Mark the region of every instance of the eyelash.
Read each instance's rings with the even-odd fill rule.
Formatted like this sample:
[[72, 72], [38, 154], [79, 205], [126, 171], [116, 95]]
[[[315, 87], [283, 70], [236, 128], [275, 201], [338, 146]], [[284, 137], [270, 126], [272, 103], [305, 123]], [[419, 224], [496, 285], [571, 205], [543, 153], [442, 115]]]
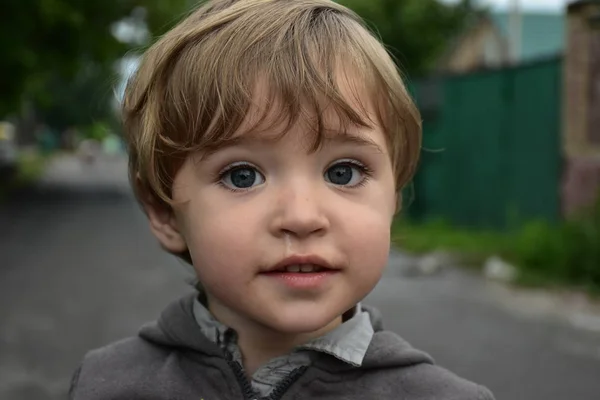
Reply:
[[[363, 179], [358, 183], [353, 186], [344, 187], [352, 189], [365, 186], [372, 176], [373, 172], [366, 164], [354, 159], [341, 159], [332, 164], [327, 167], [327, 170], [338, 165], [350, 165], [358, 169], [363, 176]], [[237, 162], [227, 166], [218, 172], [215, 176], [215, 182], [223, 188], [235, 193], [244, 192], [249, 189], [239, 189], [233, 188], [223, 183], [223, 180], [226, 174], [238, 168], [250, 168], [259, 169], [254, 165], [247, 162]]]
[[258, 170], [256, 166], [248, 162], [242, 162], [236, 162], [228, 165], [224, 168], [219, 171], [215, 176], [215, 180], [217, 184], [223, 188], [228, 190], [234, 193], [245, 192], [249, 189], [237, 189], [229, 186], [224, 183], [223, 180], [226, 174], [237, 169], [244, 168], [252, 168]]
[[341, 159], [330, 165], [327, 169], [331, 168], [338, 165], [349, 165], [356, 168], [360, 171], [364, 178], [358, 183], [353, 186], [342, 186], [342, 188], [349, 188], [351, 189], [365, 186], [373, 175], [373, 171], [365, 164], [355, 159]]

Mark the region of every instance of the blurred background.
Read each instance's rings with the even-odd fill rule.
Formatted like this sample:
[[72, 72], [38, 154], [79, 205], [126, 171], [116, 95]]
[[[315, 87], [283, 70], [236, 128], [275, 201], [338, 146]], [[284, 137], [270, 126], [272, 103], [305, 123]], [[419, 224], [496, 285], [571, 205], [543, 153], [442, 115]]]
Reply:
[[[388, 327], [433, 356], [439, 364], [493, 389], [498, 399], [525, 400], [557, 399], [598, 400], [600, 391], [600, 1], [551, 0], [339, 0], [363, 16], [391, 50], [422, 113], [425, 133], [419, 172], [404, 194], [404, 209], [391, 227], [394, 246], [385, 278], [366, 301], [382, 309]], [[158, 248], [128, 187], [125, 154], [117, 110], [126, 83], [144, 49], [198, 3], [188, 0], [3, 0], [0, 15], [0, 299], [0, 400], [64, 400], [71, 375], [87, 350], [136, 333], [141, 324], [155, 318], [167, 302], [189, 290], [190, 270]]]

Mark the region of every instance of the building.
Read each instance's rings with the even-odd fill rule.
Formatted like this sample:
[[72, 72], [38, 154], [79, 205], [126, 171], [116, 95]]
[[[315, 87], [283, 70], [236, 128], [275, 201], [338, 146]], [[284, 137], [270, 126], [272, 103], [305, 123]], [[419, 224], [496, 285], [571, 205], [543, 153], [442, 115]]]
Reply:
[[554, 57], [563, 53], [565, 45], [565, 16], [561, 13], [538, 13], [527, 12], [517, 15], [512, 15], [506, 12], [490, 13], [485, 12], [474, 16], [465, 29], [452, 43], [441, 59], [438, 68], [440, 72], [449, 73], [464, 73], [475, 70], [501, 67], [515, 63], [523, 63], [546, 58]]

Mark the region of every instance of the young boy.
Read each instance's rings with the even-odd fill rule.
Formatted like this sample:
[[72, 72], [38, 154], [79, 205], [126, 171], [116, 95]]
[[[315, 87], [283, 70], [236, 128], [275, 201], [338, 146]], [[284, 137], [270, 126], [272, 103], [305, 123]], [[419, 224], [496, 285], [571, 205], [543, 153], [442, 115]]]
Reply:
[[415, 349], [393, 333], [383, 330], [378, 311], [359, 303], [379, 281], [389, 256], [390, 225], [398, 207], [401, 190], [414, 173], [420, 147], [420, 119], [391, 58], [353, 12], [329, 0], [210, 0], [147, 50], [137, 73], [128, 86], [123, 109], [124, 124], [130, 155], [130, 172], [135, 192], [149, 218], [151, 229], [163, 248], [191, 263], [201, 284], [200, 292], [171, 304], [155, 323], [143, 327], [137, 336], [89, 353], [72, 379], [71, 398], [77, 400], [194, 399], [339, 399], [480, 400], [493, 399], [489, 391], [434, 365], [429, 356]]

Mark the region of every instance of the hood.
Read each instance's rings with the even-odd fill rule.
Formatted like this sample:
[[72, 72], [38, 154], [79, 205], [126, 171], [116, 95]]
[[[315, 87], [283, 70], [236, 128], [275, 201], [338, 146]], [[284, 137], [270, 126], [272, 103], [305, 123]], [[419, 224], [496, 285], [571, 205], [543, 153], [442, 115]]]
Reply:
[[[203, 334], [193, 315], [193, 305], [197, 293], [192, 293], [170, 304], [161, 314], [157, 321], [146, 325], [139, 331], [139, 336], [148, 341], [163, 347], [185, 349], [202, 353], [209, 356], [217, 356], [224, 357], [223, 351]], [[363, 310], [368, 313], [375, 332], [364, 359], [361, 368], [369, 369], [406, 367], [422, 363], [433, 364], [431, 357], [425, 353], [415, 349], [407, 342], [394, 333], [384, 330], [380, 312], [372, 306], [362, 305]], [[346, 369], [355, 368], [332, 357], [321, 357], [317, 363], [325, 369]]]
[[191, 293], [171, 303], [167, 307], [161, 314], [158, 320], [143, 326], [139, 332], [139, 336], [144, 339], [159, 346], [191, 350], [211, 356], [224, 356], [223, 351], [213, 342], [208, 339], [202, 332], [193, 315], [193, 305], [197, 293]]
[[361, 307], [369, 314], [374, 331], [375, 332], [370, 345], [363, 361], [362, 368], [389, 368], [406, 367], [418, 364], [434, 364], [433, 359], [426, 353], [416, 349], [395, 333], [384, 329], [382, 315], [375, 307], [364, 305]]

